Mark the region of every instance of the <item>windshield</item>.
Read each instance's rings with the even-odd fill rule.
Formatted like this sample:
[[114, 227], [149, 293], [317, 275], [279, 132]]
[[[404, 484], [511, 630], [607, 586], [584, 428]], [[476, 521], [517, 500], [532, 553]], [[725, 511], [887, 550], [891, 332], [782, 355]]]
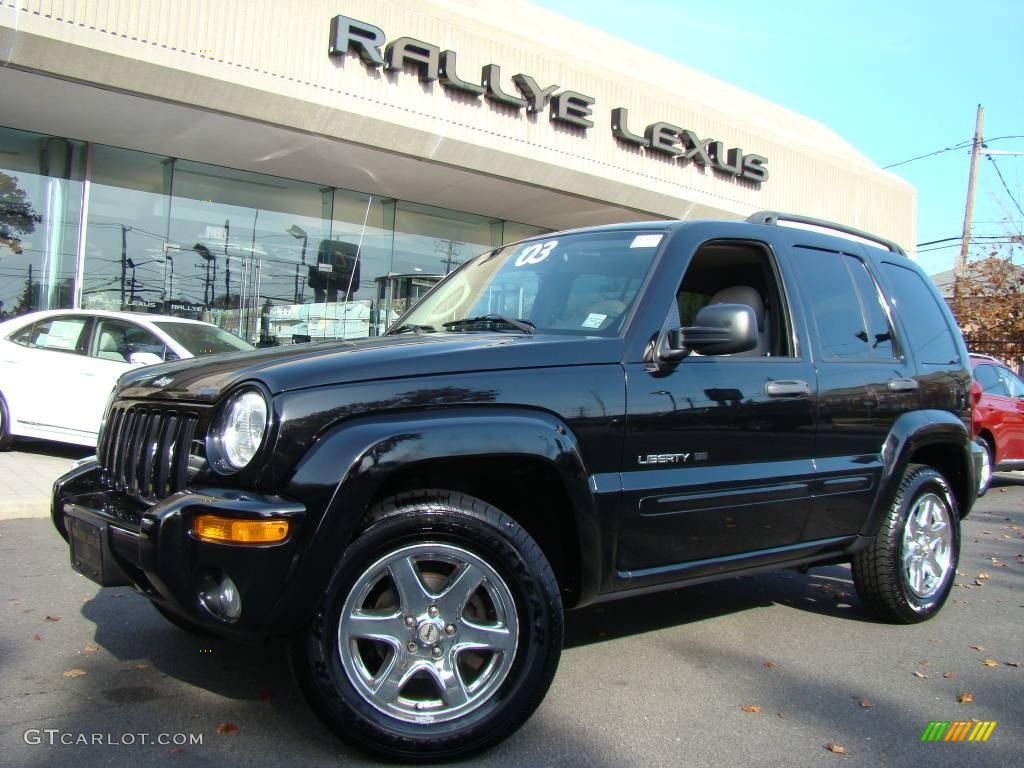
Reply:
[[537, 333], [613, 336], [619, 334], [665, 233], [657, 231], [617, 230], [566, 235], [532, 240], [491, 251], [472, 260], [437, 287], [400, 320], [390, 332], [462, 332], [480, 330], [505, 330], [522, 333], [524, 324]]
[[254, 347], [238, 337], [213, 325], [176, 322], [157, 322], [153, 323], [175, 341], [187, 349], [192, 355], [197, 356], [244, 350], [252, 350]]

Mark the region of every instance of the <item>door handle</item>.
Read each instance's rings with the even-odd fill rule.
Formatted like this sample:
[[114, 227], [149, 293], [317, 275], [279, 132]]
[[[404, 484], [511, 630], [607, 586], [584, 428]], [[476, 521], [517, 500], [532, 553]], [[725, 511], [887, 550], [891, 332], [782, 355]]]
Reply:
[[764, 387], [765, 394], [770, 397], [797, 397], [809, 395], [811, 391], [810, 387], [807, 382], [800, 380], [780, 380], [767, 382]]
[[903, 392], [916, 390], [920, 387], [916, 379], [910, 378], [896, 378], [888, 381], [888, 389], [892, 392]]

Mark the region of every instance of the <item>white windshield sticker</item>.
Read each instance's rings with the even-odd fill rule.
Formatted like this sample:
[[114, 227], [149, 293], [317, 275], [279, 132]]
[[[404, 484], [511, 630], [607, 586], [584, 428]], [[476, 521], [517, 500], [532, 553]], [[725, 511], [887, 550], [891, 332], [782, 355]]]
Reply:
[[600, 327], [602, 323], [606, 320], [607, 316], [606, 314], [592, 313], [582, 322], [582, 327], [595, 329]]
[[521, 267], [525, 265], [532, 265], [541, 263], [550, 256], [558, 244], [558, 240], [552, 240], [542, 243], [537, 243], [526, 247], [517, 258], [514, 263], [516, 267]]
[[662, 234], [647, 234], [645, 235], [639, 235], [634, 238], [629, 248], [648, 248], [657, 247], [663, 236]]

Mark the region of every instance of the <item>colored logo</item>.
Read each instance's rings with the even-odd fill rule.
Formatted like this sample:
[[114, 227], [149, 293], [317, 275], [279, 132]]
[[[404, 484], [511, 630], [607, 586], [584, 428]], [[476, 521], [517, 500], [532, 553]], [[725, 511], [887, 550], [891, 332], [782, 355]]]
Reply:
[[987, 741], [997, 725], [997, 721], [931, 721], [920, 738], [922, 742], [936, 742], [940, 741], [955, 742], [971, 741], [978, 742]]

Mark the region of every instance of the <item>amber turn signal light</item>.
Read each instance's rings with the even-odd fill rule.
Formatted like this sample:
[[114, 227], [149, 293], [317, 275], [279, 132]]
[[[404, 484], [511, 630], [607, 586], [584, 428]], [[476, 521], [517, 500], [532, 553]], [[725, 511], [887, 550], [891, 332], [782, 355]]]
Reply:
[[262, 520], [237, 519], [204, 514], [194, 518], [192, 529], [195, 536], [200, 540], [214, 542], [240, 544], [260, 544], [281, 542], [287, 537], [290, 526], [289, 521], [284, 519]]

